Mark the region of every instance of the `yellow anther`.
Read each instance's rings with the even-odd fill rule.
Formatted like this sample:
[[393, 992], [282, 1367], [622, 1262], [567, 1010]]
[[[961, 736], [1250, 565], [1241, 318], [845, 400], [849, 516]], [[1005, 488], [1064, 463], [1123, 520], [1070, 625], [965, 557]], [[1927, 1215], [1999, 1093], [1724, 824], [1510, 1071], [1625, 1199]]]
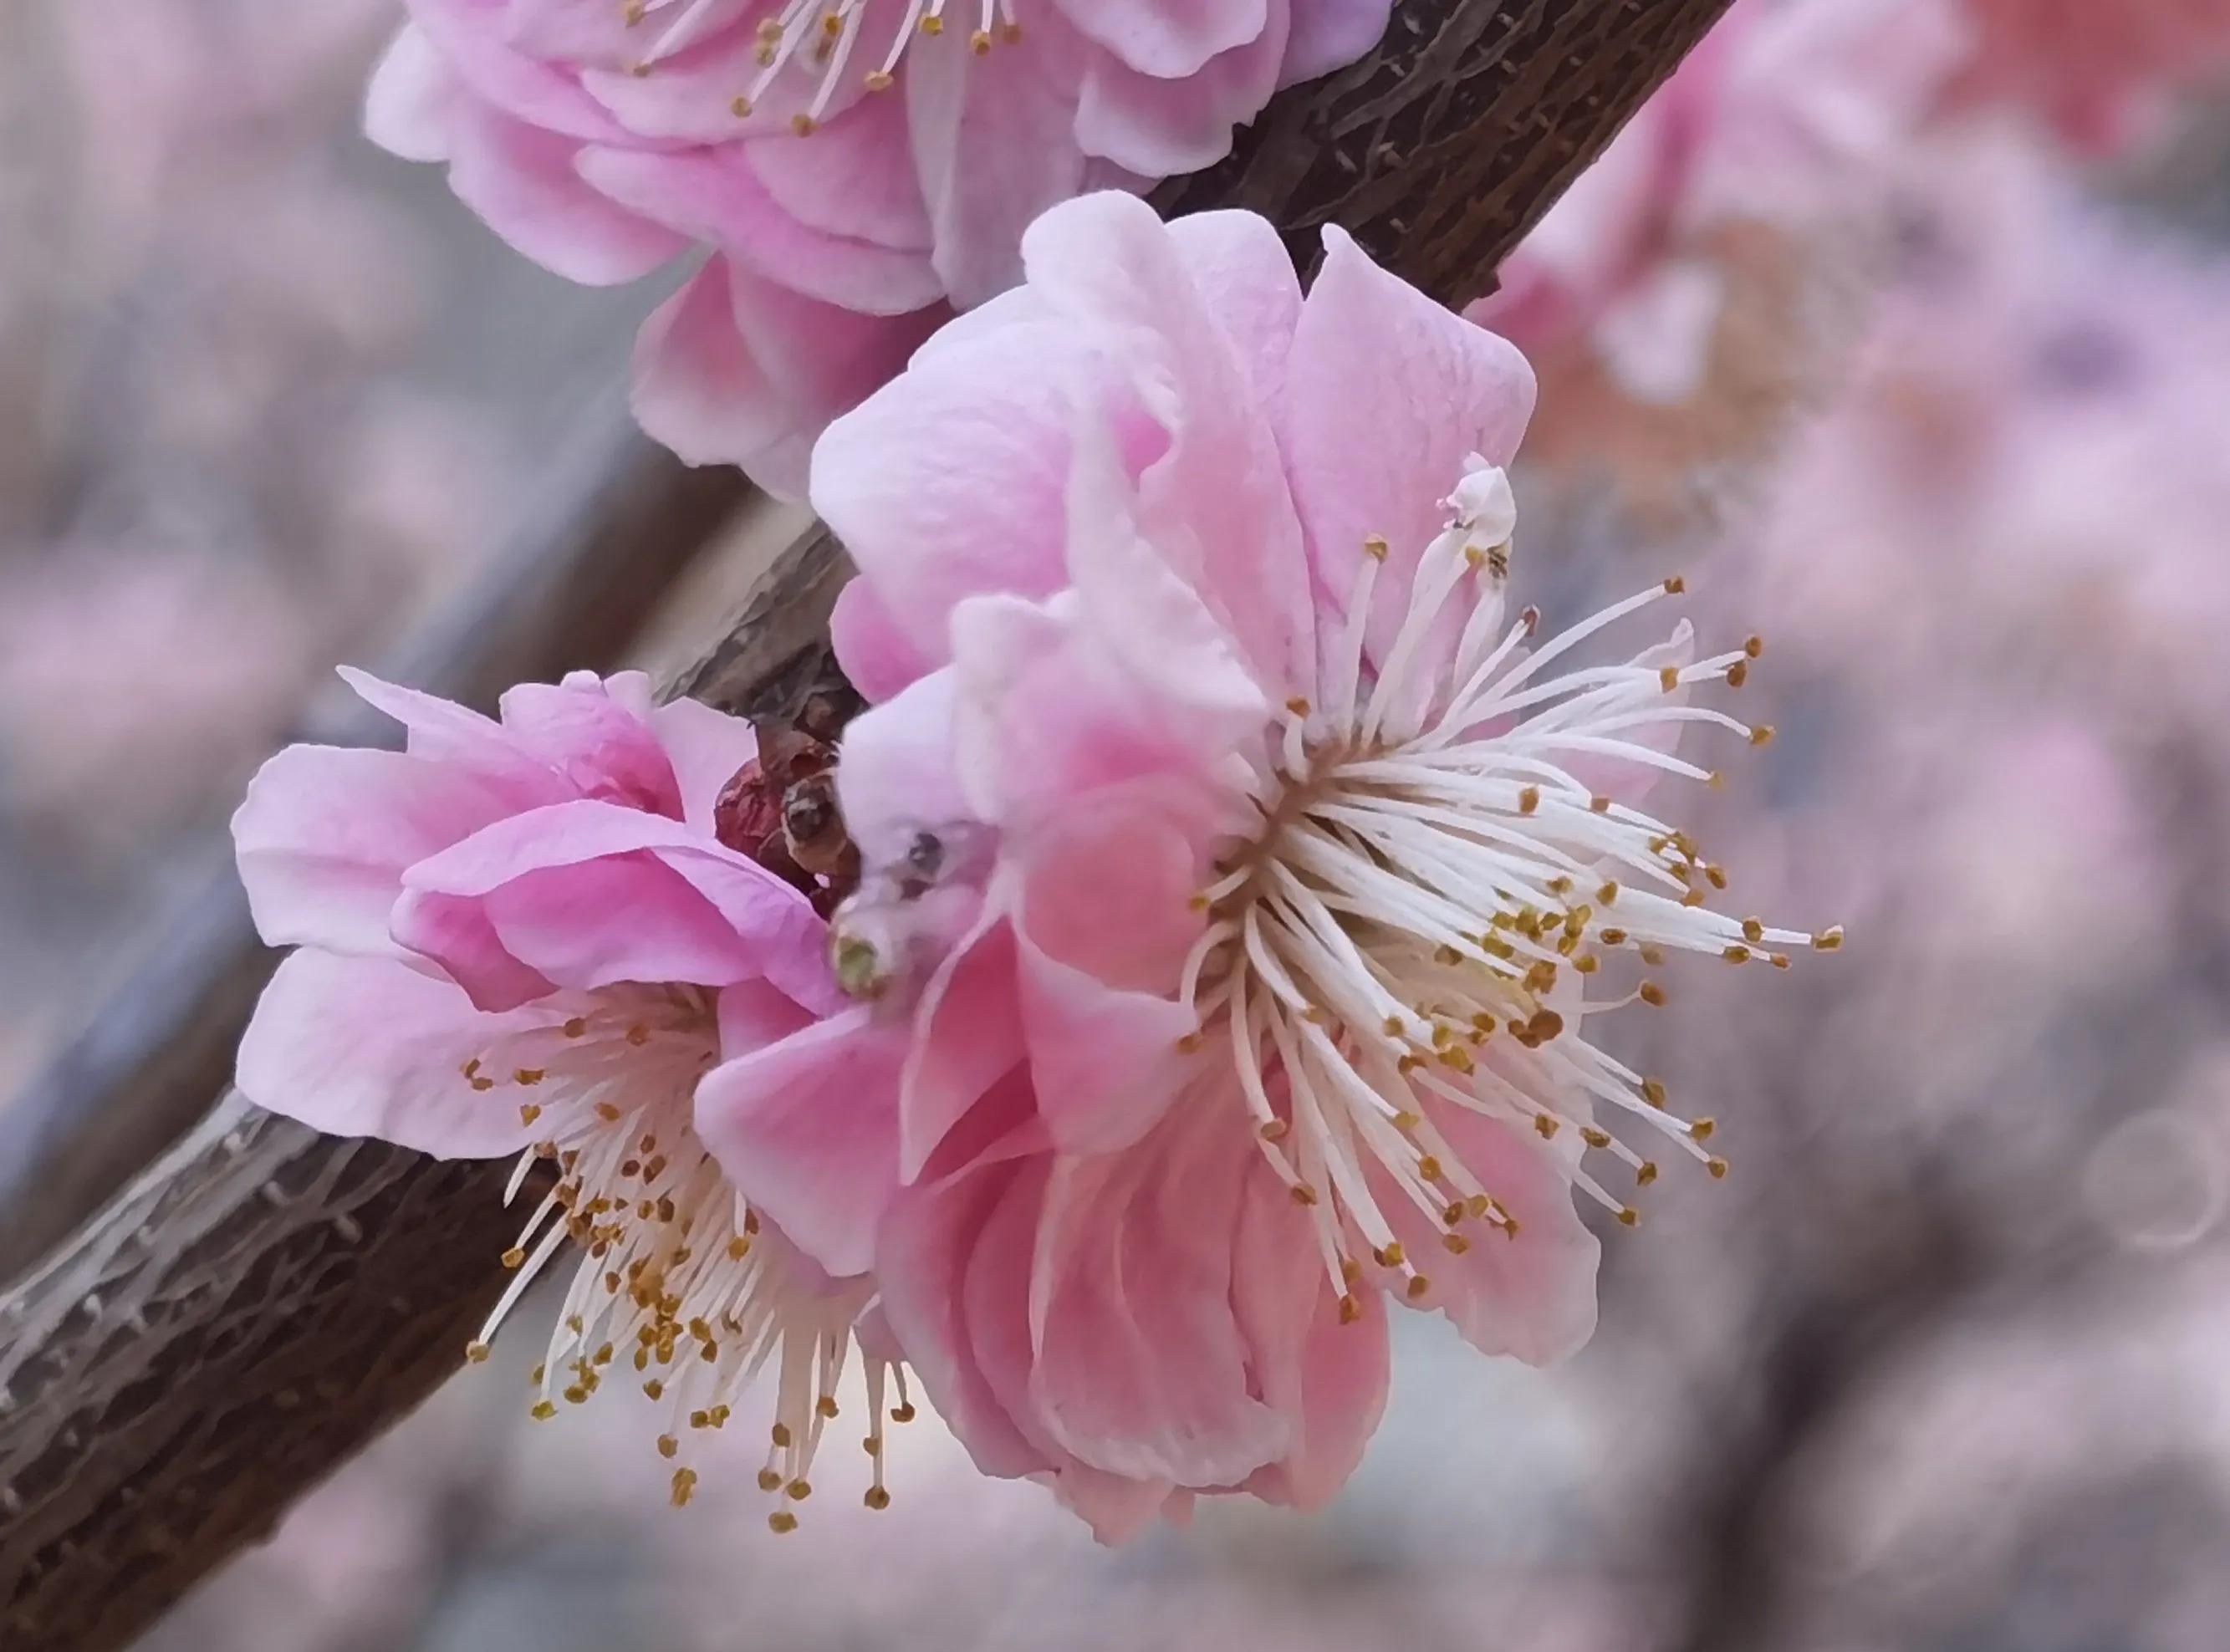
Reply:
[[863, 1502], [868, 1509], [879, 1512], [887, 1509], [891, 1503], [891, 1495], [887, 1489], [880, 1486], [871, 1487], [864, 1495]]
[[810, 137], [817, 129], [817, 123], [811, 114], [801, 112], [792, 116], [790, 125], [795, 135], [801, 138]]
[[505, 1251], [500, 1257], [502, 1265], [507, 1270], [515, 1270], [523, 1266], [526, 1259], [526, 1253], [523, 1248], [515, 1246]]
[[767, 1522], [769, 1528], [777, 1534], [785, 1535], [796, 1530], [798, 1526], [797, 1517], [788, 1509], [776, 1511], [769, 1515]]
[[834, 1419], [841, 1414], [838, 1402], [833, 1395], [823, 1394], [816, 1400], [816, 1411], [821, 1417], [826, 1419]]
[[1544, 1140], [1552, 1140], [1556, 1135], [1560, 1128], [1560, 1121], [1553, 1115], [1543, 1114], [1537, 1116], [1534, 1122], [1537, 1134]]
[[1582, 1126], [1581, 1131], [1582, 1139], [1589, 1148], [1601, 1149], [1609, 1147], [1613, 1138], [1607, 1133], [1594, 1126]]
[[1420, 1159], [1416, 1167], [1416, 1173], [1421, 1179], [1428, 1181], [1436, 1181], [1441, 1179], [1444, 1168], [1434, 1155], [1426, 1154]]
[[779, 1472], [770, 1468], [761, 1469], [757, 1477], [758, 1487], [764, 1492], [772, 1493], [780, 1490], [783, 1482], [783, 1477]]
[[1688, 1127], [1688, 1133], [1694, 1141], [1700, 1142], [1709, 1141], [1714, 1135], [1718, 1127], [1715, 1118], [1706, 1116], [1693, 1121]]
[[1285, 704], [1287, 711], [1296, 717], [1305, 718], [1310, 716], [1312, 709], [1311, 704], [1306, 698], [1296, 696], [1288, 698]]
[[1662, 588], [1666, 595], [1681, 595], [1686, 589], [1684, 577], [1676, 574], [1665, 579]]
[[1178, 1053], [1189, 1055], [1196, 1053], [1204, 1046], [1205, 1037], [1202, 1032], [1196, 1031], [1179, 1038], [1176, 1042], [1175, 1047]]
[[1659, 1167], [1654, 1161], [1644, 1161], [1636, 1170], [1636, 1184], [1640, 1186], [1650, 1186], [1658, 1179], [1660, 1173]]
[[1776, 736], [1776, 729], [1771, 724], [1758, 724], [1750, 730], [1749, 737], [1752, 746], [1761, 748], [1769, 745]]
[[1339, 1300], [1338, 1315], [1340, 1323], [1344, 1325], [1355, 1323], [1362, 1318], [1361, 1304], [1353, 1295], [1344, 1295]]
[[539, 1421], [550, 1420], [557, 1415], [557, 1406], [545, 1398], [532, 1407], [529, 1414], [534, 1419]]
[[1755, 659], [1762, 656], [1765, 646], [1762, 636], [1753, 635], [1745, 640], [1743, 651], [1749, 659]]
[[1607, 814], [1612, 807], [1612, 800], [1608, 795], [1595, 794], [1591, 797], [1589, 807], [1591, 811], [1599, 815]]
[[1405, 1253], [1400, 1241], [1394, 1241], [1373, 1251], [1373, 1258], [1380, 1266], [1391, 1269], [1400, 1267], [1405, 1260]]
[[1671, 665], [1661, 667], [1659, 675], [1661, 689], [1667, 694], [1675, 691], [1680, 686], [1681, 676], [1679, 668]]
[[1315, 1192], [1307, 1183], [1297, 1183], [1291, 1189], [1291, 1197], [1296, 1205], [1305, 1207], [1313, 1207], [1318, 1201]]
[[1729, 1170], [1729, 1162], [1723, 1158], [1714, 1157], [1706, 1160], [1706, 1167], [1711, 1177], [1716, 1180], [1724, 1180]]
[[868, 73], [865, 79], [866, 89], [871, 93], [880, 93], [889, 90], [894, 83], [894, 77], [888, 72], [877, 68]]
[[1521, 814], [1530, 816], [1538, 809], [1541, 795], [1538, 787], [1529, 785], [1520, 790], [1518, 796], [1518, 807]]
[[1627, 1206], [1621, 1209], [1616, 1217], [1621, 1225], [1631, 1229], [1639, 1226], [1640, 1212], [1633, 1207]]
[[1290, 1124], [1286, 1120], [1273, 1119], [1259, 1126], [1258, 1135], [1264, 1142], [1275, 1143], [1285, 1139], [1290, 1134]]
[[1726, 947], [1723, 952], [1723, 957], [1731, 963], [1741, 964], [1749, 961], [1753, 955], [1748, 947], [1737, 943]]
[[475, 1340], [467, 1344], [465, 1353], [466, 1360], [471, 1363], [485, 1363], [491, 1356], [491, 1349], [486, 1342]]
[[1372, 535], [1366, 537], [1363, 547], [1365, 554], [1376, 561], [1382, 562], [1386, 561], [1390, 550], [1389, 543], [1383, 537]]
[[777, 1423], [770, 1429], [770, 1442], [776, 1448], [786, 1450], [792, 1445], [792, 1432], [785, 1424]]
[[677, 1456], [680, 1445], [678, 1438], [669, 1434], [658, 1436], [657, 1449], [661, 1456], [670, 1460]]
[[812, 1489], [809, 1482], [801, 1478], [791, 1482], [785, 1489], [785, 1495], [792, 1501], [802, 1501], [809, 1498]]
[[1442, 1247], [1451, 1254], [1460, 1256], [1466, 1254], [1471, 1247], [1471, 1242], [1466, 1237], [1460, 1233], [1448, 1233], [1442, 1237]]
[[1405, 1295], [1412, 1302], [1421, 1300], [1428, 1293], [1431, 1288], [1428, 1277], [1422, 1274], [1417, 1274], [1410, 1277], [1405, 1288]]
[[1667, 1105], [1667, 1091], [1661, 1081], [1653, 1077], [1644, 1078], [1640, 1086], [1642, 1096], [1648, 1104], [1661, 1110]]
[[1826, 952], [1838, 950], [1844, 943], [1845, 933], [1843, 928], [1838, 924], [1812, 936], [1811, 944], [1815, 950]]

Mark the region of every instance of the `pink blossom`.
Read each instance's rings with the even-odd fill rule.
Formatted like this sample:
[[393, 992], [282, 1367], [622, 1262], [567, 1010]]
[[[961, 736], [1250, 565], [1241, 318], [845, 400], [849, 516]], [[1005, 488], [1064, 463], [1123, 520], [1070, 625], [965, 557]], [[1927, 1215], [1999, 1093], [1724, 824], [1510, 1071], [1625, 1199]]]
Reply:
[[[876, 704], [847, 733], [839, 786], [867, 872], [837, 923], [838, 969], [902, 1051], [896, 1087], [814, 1083], [809, 1105], [828, 1135], [880, 1143], [901, 1186], [885, 1204], [828, 1201], [839, 1223], [868, 1227], [888, 1322], [933, 1399], [989, 1472], [1047, 1476], [1107, 1537], [1209, 1489], [1316, 1504], [1351, 1470], [1384, 1401], [1387, 1299], [1445, 1314], [1481, 1351], [1552, 1362], [1589, 1335], [1597, 1244], [1572, 1205], [1577, 1186], [1630, 1225], [1637, 1215], [1581, 1158], [1594, 1148], [1643, 1186], [1659, 1167], [1593, 1122], [1600, 1107], [1718, 1174], [1709, 1125], [1666, 1112], [1663, 1090], [1582, 1036], [1587, 1019], [1660, 987], [1604, 995], [1595, 973], [1674, 948], [1763, 959], [1807, 937], [1712, 913], [1701, 901], [1718, 875], [1689, 839], [1635, 807], [1651, 775], [1705, 776], [1670, 749], [1685, 723], [1766, 735], [1686, 700], [1691, 685], [1747, 675], [1751, 649], [1693, 660], [1686, 627], [1626, 665], [1543, 670], [1597, 629], [1678, 591], [1668, 580], [1544, 646], [1505, 606], [1516, 505], [1504, 472], [1532, 411], [1532, 376], [1516, 350], [1381, 272], [1337, 228], [1306, 300], [1275, 232], [1251, 214], [1213, 213], [1165, 226], [1136, 201], [1106, 193], [1054, 209], [1024, 237], [1025, 288], [935, 338], [897, 381], [832, 427], [815, 453], [813, 499], [863, 570], [839, 607], [839, 652]], [[709, 1080], [753, 1162], [752, 1119], [813, 1081], [769, 1054]]]
[[2141, 138], [2157, 124], [2170, 94], [2230, 72], [2230, 0], [1958, 0], [1972, 26], [1973, 45], [1953, 92], [1963, 102], [2014, 102], [2038, 111], [2067, 141], [2091, 153], [2110, 153]]
[[412, 17], [374, 79], [367, 120], [374, 138], [409, 158], [446, 162], [456, 193], [517, 247], [570, 280], [597, 284], [631, 280], [700, 247], [712, 255], [645, 326], [637, 354], [635, 404], [646, 428], [690, 462], [739, 462], [770, 489], [802, 492], [806, 455], [822, 425], [884, 381], [951, 309], [973, 307], [1014, 281], [1020, 233], [1043, 208], [1092, 187], [1132, 187], [1213, 164], [1281, 83], [1325, 71], [1366, 51], [1385, 25], [1389, 0], [411, 0]]
[[1800, 389], [1811, 336], [1823, 328], [1814, 241], [1860, 242], [1883, 169], [1954, 66], [1958, 31], [1939, 0], [1740, 0], [1500, 267], [1500, 288], [1470, 312], [1524, 347], [1551, 385], [1554, 421], [1540, 435], [1552, 456], [1688, 470], [1756, 443]]
[[[294, 746], [265, 764], [233, 822], [239, 864], [260, 931], [273, 944], [294, 946], [261, 1000], [239, 1054], [238, 1083], [248, 1098], [333, 1134], [371, 1135], [448, 1158], [522, 1154], [517, 1186], [538, 1158], [556, 1160], [559, 1182], [530, 1217], [509, 1263], [518, 1272], [474, 1353], [569, 1237], [584, 1253], [538, 1381], [539, 1417], [594, 1392], [622, 1349], [647, 1393], [674, 1416], [715, 1425], [762, 1360], [777, 1355], [780, 1372], [771, 1491], [802, 1482], [868, 1287], [828, 1276], [744, 1204], [693, 1126], [696, 1081], [719, 1059], [796, 1033], [843, 1003], [826, 970], [824, 927], [804, 895], [718, 837], [716, 800], [756, 753], [750, 724], [687, 701], [656, 706], [640, 672], [512, 689], [496, 722], [447, 702], [350, 672], [351, 685], [409, 731], [403, 752]], [[875, 1437], [888, 1360], [867, 1361]], [[675, 1499], [687, 1501], [695, 1471], [676, 1469]], [[660, 1449], [679, 1455], [678, 1423]]]

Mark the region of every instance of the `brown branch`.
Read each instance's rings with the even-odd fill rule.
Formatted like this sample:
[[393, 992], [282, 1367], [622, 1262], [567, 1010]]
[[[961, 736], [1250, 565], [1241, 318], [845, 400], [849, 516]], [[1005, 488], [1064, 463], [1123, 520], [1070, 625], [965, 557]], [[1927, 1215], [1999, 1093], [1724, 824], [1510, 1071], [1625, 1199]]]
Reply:
[[[229, 1553], [267, 1532], [293, 1497], [423, 1397], [448, 1372], [504, 1277], [494, 1263], [512, 1228], [498, 1206], [502, 1167], [440, 1165], [379, 1144], [326, 1140], [231, 1102], [0, 1308], [0, 1627], [14, 1652], [118, 1647]], [[1491, 267], [1725, 8], [1728, 0], [1403, 0], [1386, 42], [1361, 65], [1280, 97], [1232, 160], [1208, 175], [1166, 186], [1157, 200], [1168, 212], [1238, 204], [1265, 212], [1306, 243], [1315, 224], [1345, 222], [1394, 269], [1443, 300], [1465, 300], [1487, 285]], [[730, 708], [764, 713], [796, 699], [828, 668], [824, 624], [843, 562], [824, 534], [812, 533], [781, 559], [724, 644], [680, 678], [680, 688]]]

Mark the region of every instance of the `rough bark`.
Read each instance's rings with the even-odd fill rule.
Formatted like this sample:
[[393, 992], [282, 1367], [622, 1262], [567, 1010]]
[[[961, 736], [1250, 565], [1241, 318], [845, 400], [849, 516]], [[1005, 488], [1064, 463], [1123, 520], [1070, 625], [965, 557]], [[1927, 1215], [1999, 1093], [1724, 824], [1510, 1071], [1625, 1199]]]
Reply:
[[[119, 1645], [227, 1555], [267, 1532], [293, 1496], [420, 1399], [450, 1370], [504, 1277], [496, 1261], [512, 1229], [499, 1205], [502, 1167], [439, 1165], [382, 1145], [325, 1140], [231, 1101], [0, 1305], [0, 1630], [10, 1649], [93, 1652]], [[1272, 215], [1310, 256], [1315, 225], [1342, 222], [1389, 266], [1440, 299], [1460, 303], [1488, 286], [1492, 266], [1726, 7], [1727, 0], [1536, 0], [1505, 4], [1404, 0], [1380, 50], [1351, 69], [1281, 96], [1229, 163], [1157, 196], [1167, 212], [1241, 204]], [[793, 702], [826, 671], [825, 615], [843, 568], [839, 550], [816, 532], [783, 558], [719, 648], [679, 678], [677, 687], [732, 709], [764, 714]]]

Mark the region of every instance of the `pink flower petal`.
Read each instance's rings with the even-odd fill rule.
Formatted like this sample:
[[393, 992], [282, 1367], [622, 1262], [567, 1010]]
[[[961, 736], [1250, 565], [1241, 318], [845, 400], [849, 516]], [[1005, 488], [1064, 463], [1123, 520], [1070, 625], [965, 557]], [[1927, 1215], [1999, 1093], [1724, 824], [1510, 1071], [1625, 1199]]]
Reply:
[[1190, 0], [1190, 3], [1111, 4], [1105, 0], [1054, 0], [1067, 20], [1101, 48], [1138, 74], [1170, 80], [1196, 74], [1216, 56], [1257, 40], [1276, 22], [1280, 28], [1292, 0]]
[[449, 133], [456, 115], [457, 100], [465, 93], [432, 42], [416, 26], [406, 24], [396, 35], [376, 67], [367, 92], [364, 121], [366, 137], [375, 145], [405, 159], [428, 163], [446, 161], [449, 157]]
[[1285, 8], [1279, 4], [1256, 35], [1234, 44], [1182, 79], [1155, 74], [1105, 58], [1095, 62], [1085, 78], [1075, 116], [1075, 140], [1088, 153], [1146, 177], [1174, 176], [1208, 169], [1230, 151], [1235, 128], [1251, 121], [1277, 90], [1286, 64], [1287, 32]]
[[1022, 1055], [1021, 1032], [1011, 1012], [1016, 966], [1012, 936], [1003, 922], [989, 914], [938, 968], [916, 1009], [914, 1034], [901, 1077], [899, 1175], [909, 1182], [921, 1174], [945, 1136]]
[[[886, 1219], [875, 1270], [885, 1316], [929, 1398], [983, 1473], [1012, 1478], [1047, 1471], [1054, 1465], [1046, 1450], [1029, 1440], [995, 1388], [978, 1347], [978, 1336], [995, 1338], [999, 1324], [1009, 1325], [1011, 1345], [1027, 1355], [1029, 1250], [1028, 1223], [1041, 1201], [1047, 1167], [1041, 1160], [1022, 1160], [976, 1167], [900, 1194]], [[987, 1245], [982, 1241], [996, 1213], [1009, 1204], [1022, 1217], [1020, 1244]]]
[[[504, 956], [561, 984], [586, 989], [627, 980], [722, 986], [764, 975], [805, 1001], [827, 1001], [833, 992], [822, 958], [821, 924], [801, 894], [746, 858], [712, 842], [686, 824], [615, 804], [584, 799], [505, 819], [409, 868], [404, 881], [412, 896], [397, 907], [393, 924], [397, 941], [441, 962], [485, 1007], [503, 1007], [523, 978], [456, 923], [454, 902], [476, 902]], [[476, 943], [459, 950], [461, 934]]]
[[[1391, 550], [1376, 579], [1370, 638], [1374, 658], [1382, 658], [1407, 610], [1411, 581], [1419, 559], [1444, 524], [1440, 506], [1473, 452], [1499, 466], [1510, 463], [1532, 411], [1536, 389], [1531, 369], [1510, 344], [1457, 316], [1378, 267], [1337, 227], [1326, 227], [1324, 262], [1305, 301], [1293, 344], [1282, 422], [1283, 443], [1317, 577], [1340, 601], [1357, 579], [1366, 540], [1382, 537]], [[1453, 624], [1444, 646], [1455, 646]]]
[[1403, 1245], [1433, 1283], [1423, 1307], [1443, 1314], [1477, 1350], [1491, 1355], [1510, 1355], [1537, 1366], [1556, 1363], [1582, 1347], [1594, 1332], [1596, 1314], [1595, 1280], [1601, 1246], [1575, 1211], [1572, 1192], [1548, 1148], [1517, 1127], [1449, 1107], [1438, 1111], [1435, 1121], [1466, 1167], [1519, 1225], [1515, 1239], [1479, 1226], [1469, 1230], [1469, 1249], [1458, 1257], [1441, 1250], [1441, 1230], [1391, 1187], [1382, 1187], [1378, 1198]]
[[1017, 250], [1025, 229], [1041, 211], [1077, 194], [1084, 184], [1086, 159], [1073, 134], [1084, 48], [1065, 20], [1048, 10], [1031, 19], [1023, 47], [976, 57], [955, 38], [910, 51], [905, 87], [911, 143], [921, 192], [932, 227], [937, 273], [957, 308], [972, 308], [1012, 284], [1020, 271]]
[[654, 732], [667, 755], [680, 796], [684, 820], [694, 830], [709, 835], [715, 831], [715, 804], [730, 781], [757, 757], [757, 737], [747, 719], [725, 714], [690, 698], [680, 698], [657, 707], [651, 715]]
[[470, 772], [398, 753], [296, 745], [276, 755], [258, 772], [232, 822], [238, 865], [260, 935], [272, 946], [305, 944], [366, 955], [393, 955], [388, 918], [409, 865], [499, 819], [507, 812], [506, 797]]
[[[1258, 680], [1281, 699], [1310, 679], [1314, 664], [1312, 609], [1297, 521], [1275, 436], [1253, 395], [1251, 363], [1209, 308], [1177, 241], [1143, 202], [1108, 192], [1070, 202], [1040, 219], [1023, 241], [1031, 285], [1056, 312], [1107, 332], [1143, 402], [1169, 434], [1169, 450], [1138, 473], [1138, 529], [1234, 640]], [[1234, 256], [1228, 230], [1221, 247], [1192, 239], [1221, 299], [1242, 280], [1259, 289], [1256, 305], [1274, 310], [1286, 299], [1292, 273], [1274, 273], [1260, 244]], [[1089, 568], [1077, 566], [1077, 537], [1113, 506], [1104, 491], [1091, 499], [1071, 493], [1071, 575], [1096, 602], [1104, 594], [1088, 587]], [[1105, 466], [1079, 475], [1101, 487]], [[1121, 546], [1111, 533], [1086, 543]]]
[[[1287, 1417], [1293, 1434], [1285, 1456], [1251, 1475], [1245, 1488], [1263, 1499], [1308, 1510], [1323, 1507], [1352, 1475], [1382, 1415], [1389, 1382], [1390, 1347], [1382, 1297], [1373, 1290], [1357, 1297], [1357, 1317], [1346, 1321], [1304, 1215], [1292, 1202], [1286, 1186], [1258, 1163], [1249, 1175], [1243, 1196], [1234, 1268], [1233, 1300], [1260, 1379], [1263, 1400]], [[1236, 1096], [1218, 1098], [1236, 1104]]]
[[622, 673], [606, 682], [583, 672], [568, 677], [562, 685], [520, 684], [504, 693], [499, 706], [504, 728], [521, 751], [560, 775], [577, 794], [677, 819], [682, 811], [671, 760], [650, 723], [648, 679], [640, 673]]
[[[697, 1129], [744, 1195], [834, 1276], [863, 1274], [873, 1263], [879, 1223], [898, 1185], [897, 1082], [906, 1049], [904, 1028], [882, 1023], [864, 1006], [812, 1024], [759, 1048], [738, 1048], [731, 998], [764, 998], [769, 988], [732, 988], [723, 995], [723, 1051], [731, 1057], [699, 1082], [696, 1104]], [[763, 1016], [754, 1023], [753, 1037], [771, 1030]]]
[[1082, 343], [1069, 328], [1044, 323], [980, 332], [964, 345], [948, 344], [924, 353], [905, 374], [829, 426], [814, 455], [811, 502], [875, 587], [885, 614], [903, 627], [918, 658], [941, 665], [951, 658], [946, 627], [954, 604], [988, 590], [1042, 596], [1064, 584], [1065, 500], [1070, 461], [1066, 422], [1065, 364], [1086, 371]]
[[1072, 1153], [1112, 1152], [1129, 1146], [1152, 1128], [1197, 1067], [1198, 1057], [1181, 1051], [1178, 1041], [1198, 1030], [1195, 1013], [1165, 994], [1205, 921], [1189, 907], [1202, 871], [1185, 834], [1140, 810], [1117, 807], [1055, 825], [1037, 846], [1015, 917], [1021, 1012], [1041, 1112], [1058, 1150]]
[[737, 463], [777, 498], [802, 497], [812, 447], [828, 423], [886, 380], [938, 317], [934, 310], [893, 318], [863, 316], [802, 297], [723, 259], [716, 259], [646, 321], [635, 351], [633, 405], [646, 431], [691, 464]]
[[614, 200], [583, 179], [577, 166], [585, 150], [582, 140], [547, 131], [483, 104], [467, 102], [459, 105], [448, 125], [447, 147], [450, 183], [458, 197], [515, 248], [558, 275], [588, 286], [616, 285], [636, 280], [686, 251], [686, 239]]
[[1036, 1353], [1029, 1392], [1059, 1444], [1090, 1466], [1131, 1479], [1199, 1486], [1234, 1485], [1281, 1455], [1290, 1437], [1287, 1419], [1254, 1396], [1247, 1351], [1232, 1309], [1232, 1225], [1242, 1180], [1256, 1154], [1230, 1116], [1181, 1111], [1167, 1119], [1150, 1141], [1127, 1154], [1057, 1160], [1047, 1185], [1031, 1282], [1031, 1321]]
[[241, 1091], [257, 1105], [336, 1135], [374, 1137], [445, 1158], [485, 1158], [519, 1153], [534, 1138], [513, 1101], [474, 1091], [461, 1068], [516, 1026], [547, 1021], [546, 1010], [516, 1018], [480, 1014], [459, 988], [388, 960], [346, 958], [313, 949], [289, 955], [267, 987], [241, 1046], [236, 1073]]
[[896, 317], [936, 303], [944, 295], [922, 250], [818, 230], [800, 221], [768, 190], [752, 151], [738, 145], [663, 152], [592, 145], [578, 149], [578, 176], [596, 194], [686, 241], [709, 242], [738, 264], [798, 295], [867, 316]]

